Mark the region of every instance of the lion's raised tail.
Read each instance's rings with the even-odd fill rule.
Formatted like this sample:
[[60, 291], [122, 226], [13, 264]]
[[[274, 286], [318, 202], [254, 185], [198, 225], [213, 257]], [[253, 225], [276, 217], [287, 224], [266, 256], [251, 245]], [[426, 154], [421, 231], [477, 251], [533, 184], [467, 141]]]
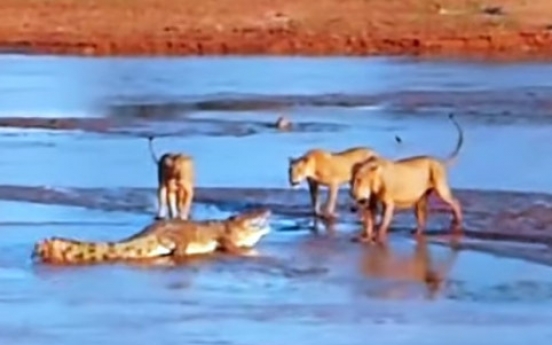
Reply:
[[459, 153], [464, 141], [463, 131], [461, 127], [457, 121], [455, 119], [453, 113], [449, 114], [449, 118], [453, 123], [457, 129], [459, 134], [457, 144], [454, 150], [446, 157], [444, 161], [445, 165], [449, 166], [454, 163]]
[[159, 161], [155, 154], [153, 147], [153, 143], [154, 137], [152, 136], [148, 136], [148, 141], [150, 153], [153, 160], [155, 164], [158, 164]]

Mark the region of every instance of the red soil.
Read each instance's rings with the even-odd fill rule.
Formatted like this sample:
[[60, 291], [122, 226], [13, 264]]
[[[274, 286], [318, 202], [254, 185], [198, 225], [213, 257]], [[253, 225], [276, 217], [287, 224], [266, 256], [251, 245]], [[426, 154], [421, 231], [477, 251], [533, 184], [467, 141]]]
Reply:
[[[110, 55], [264, 54], [342, 55], [406, 54], [440, 56], [477, 56], [516, 59], [552, 56], [552, 0], [502, 0], [495, 3], [475, 0], [200, 0], [2, 0], [0, 15], [0, 46], [5, 50], [65, 54]], [[498, 8], [491, 8], [500, 2]]]

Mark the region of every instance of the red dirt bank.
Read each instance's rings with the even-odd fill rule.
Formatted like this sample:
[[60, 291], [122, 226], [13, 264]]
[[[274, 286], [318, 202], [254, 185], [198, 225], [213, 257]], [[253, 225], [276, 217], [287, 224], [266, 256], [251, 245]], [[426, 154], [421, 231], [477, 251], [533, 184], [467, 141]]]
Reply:
[[455, 0], [185, 0], [2, 0], [0, 7], [0, 47], [7, 51], [14, 50], [45, 53], [97, 55], [178, 55], [201, 54], [262, 54], [347, 55], [404, 54], [443, 56], [483, 56], [516, 59], [525, 58], [552, 57], [552, 0], [503, 0], [499, 1]]

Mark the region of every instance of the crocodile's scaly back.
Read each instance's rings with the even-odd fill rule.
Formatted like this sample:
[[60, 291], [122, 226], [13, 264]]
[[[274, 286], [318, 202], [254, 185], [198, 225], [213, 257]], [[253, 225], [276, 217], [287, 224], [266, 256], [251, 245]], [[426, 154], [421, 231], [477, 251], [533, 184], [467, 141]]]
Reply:
[[268, 219], [271, 211], [265, 210], [255, 210], [232, 216], [224, 220], [195, 221], [175, 219], [158, 221], [148, 226], [138, 233], [132, 236], [117, 242], [88, 242], [56, 237], [40, 241], [34, 246], [33, 257], [49, 263], [68, 264], [107, 262], [118, 260], [129, 260], [153, 258], [168, 255], [180, 256], [209, 253], [220, 248], [224, 249], [252, 247], [265, 235], [269, 232]]
[[146, 227], [141, 231], [129, 237], [116, 242], [89, 242], [57, 237], [44, 240], [36, 244], [33, 252], [33, 256], [49, 263], [92, 263], [125, 260], [145, 259], [174, 254], [175, 250], [182, 253], [182, 247], [189, 243], [196, 247], [210, 240], [217, 242], [219, 237], [214, 231], [222, 232], [221, 222], [196, 222], [177, 219], [157, 221]]
[[173, 242], [167, 241], [164, 243], [154, 236], [149, 236], [126, 242], [86, 242], [63, 238], [55, 237], [41, 241], [36, 244], [33, 252], [33, 256], [42, 259], [42, 261], [52, 263], [86, 263], [105, 262], [117, 260], [122, 260], [143, 259], [169, 255], [173, 252], [175, 246]]

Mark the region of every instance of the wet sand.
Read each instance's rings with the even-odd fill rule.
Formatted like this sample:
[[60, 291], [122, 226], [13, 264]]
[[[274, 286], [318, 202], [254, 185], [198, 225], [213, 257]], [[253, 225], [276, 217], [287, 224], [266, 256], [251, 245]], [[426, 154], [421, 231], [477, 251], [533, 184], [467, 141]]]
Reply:
[[[387, 343], [446, 344], [482, 344], [492, 337], [504, 344], [548, 344], [552, 283], [550, 221], [552, 194], [549, 135], [551, 126], [549, 65], [433, 63], [400, 59], [170, 59], [89, 59], [85, 58], [0, 56], [4, 83], [0, 83], [0, 166], [2, 173], [0, 188], [0, 343], [41, 344], [107, 343], [116, 338], [119, 344], [159, 343], [164, 344], [361, 344], [369, 340]], [[413, 216], [410, 211], [398, 214], [386, 246], [369, 246], [349, 241], [360, 227], [348, 209], [349, 200], [344, 190], [340, 195], [340, 220], [333, 227], [321, 225], [313, 232], [305, 189], [290, 190], [286, 175], [286, 159], [316, 145], [335, 150], [354, 145], [370, 145], [392, 158], [427, 152], [441, 157], [453, 148], [457, 134], [445, 115], [453, 111], [465, 130], [466, 141], [458, 162], [450, 170], [451, 185], [464, 206], [466, 234], [458, 241], [448, 236], [449, 211], [437, 200], [431, 200], [431, 215], [425, 243], [412, 238]], [[182, 261], [158, 260], [147, 265], [127, 264], [57, 267], [33, 263], [29, 258], [34, 242], [46, 237], [61, 236], [87, 240], [116, 240], [137, 232], [151, 221], [155, 208], [155, 167], [150, 158], [145, 135], [156, 134], [155, 151], [179, 151], [194, 155], [197, 169], [197, 193], [192, 212], [195, 219], [220, 218], [250, 207], [267, 207], [273, 210], [273, 231], [247, 256], [214, 255]], [[279, 132], [270, 125], [283, 113], [296, 125], [290, 132]], [[402, 145], [395, 143], [394, 135], [401, 135]]]
[[[460, 242], [456, 242], [457, 238], [450, 237], [450, 210], [437, 199], [433, 197], [430, 202], [430, 221], [426, 234], [431, 237], [430, 241], [456, 247], [474, 248], [480, 250], [523, 258], [552, 266], [552, 256], [545, 251], [535, 252], [531, 244], [548, 246], [552, 244], [552, 232], [551, 220], [552, 196], [545, 194], [471, 191], [467, 190], [456, 190], [455, 193], [462, 203], [465, 218], [464, 235]], [[335, 223], [319, 222], [316, 227], [309, 213], [309, 199], [307, 191], [297, 191], [286, 189], [198, 188], [196, 192], [195, 201], [200, 204], [199, 208], [212, 207], [231, 213], [253, 208], [269, 208], [277, 218], [284, 218], [284, 222], [276, 227], [277, 231], [336, 234], [343, 227], [352, 236], [361, 229], [356, 214], [350, 212], [350, 200], [345, 190], [340, 193], [338, 210], [341, 219]], [[59, 189], [0, 185], [0, 200], [28, 202], [50, 205], [74, 206], [107, 212], [124, 212], [150, 216], [155, 213], [152, 197], [156, 194], [154, 189], [121, 188], [115, 189], [87, 188]], [[394, 219], [392, 231], [409, 237], [414, 230], [415, 221], [412, 212], [398, 212]], [[502, 242], [517, 242], [518, 246], [510, 247]], [[203, 215], [199, 214], [195, 219], [202, 219]], [[352, 235], [350, 229], [355, 229]]]
[[449, 0], [404, 0], [398, 1], [326, 0], [318, 1], [315, 6], [307, 0], [245, 1], [138, 0], [133, 2], [49, 0], [4, 0], [0, 18], [0, 45], [4, 50], [17, 52], [92, 55], [192, 55], [227, 54], [252, 55], [388, 55], [397, 54], [515, 59], [549, 58], [552, 51], [552, 39], [550, 17], [552, 7], [547, 0], [524, 1], [516, 0], [503, 0], [498, 4]]

